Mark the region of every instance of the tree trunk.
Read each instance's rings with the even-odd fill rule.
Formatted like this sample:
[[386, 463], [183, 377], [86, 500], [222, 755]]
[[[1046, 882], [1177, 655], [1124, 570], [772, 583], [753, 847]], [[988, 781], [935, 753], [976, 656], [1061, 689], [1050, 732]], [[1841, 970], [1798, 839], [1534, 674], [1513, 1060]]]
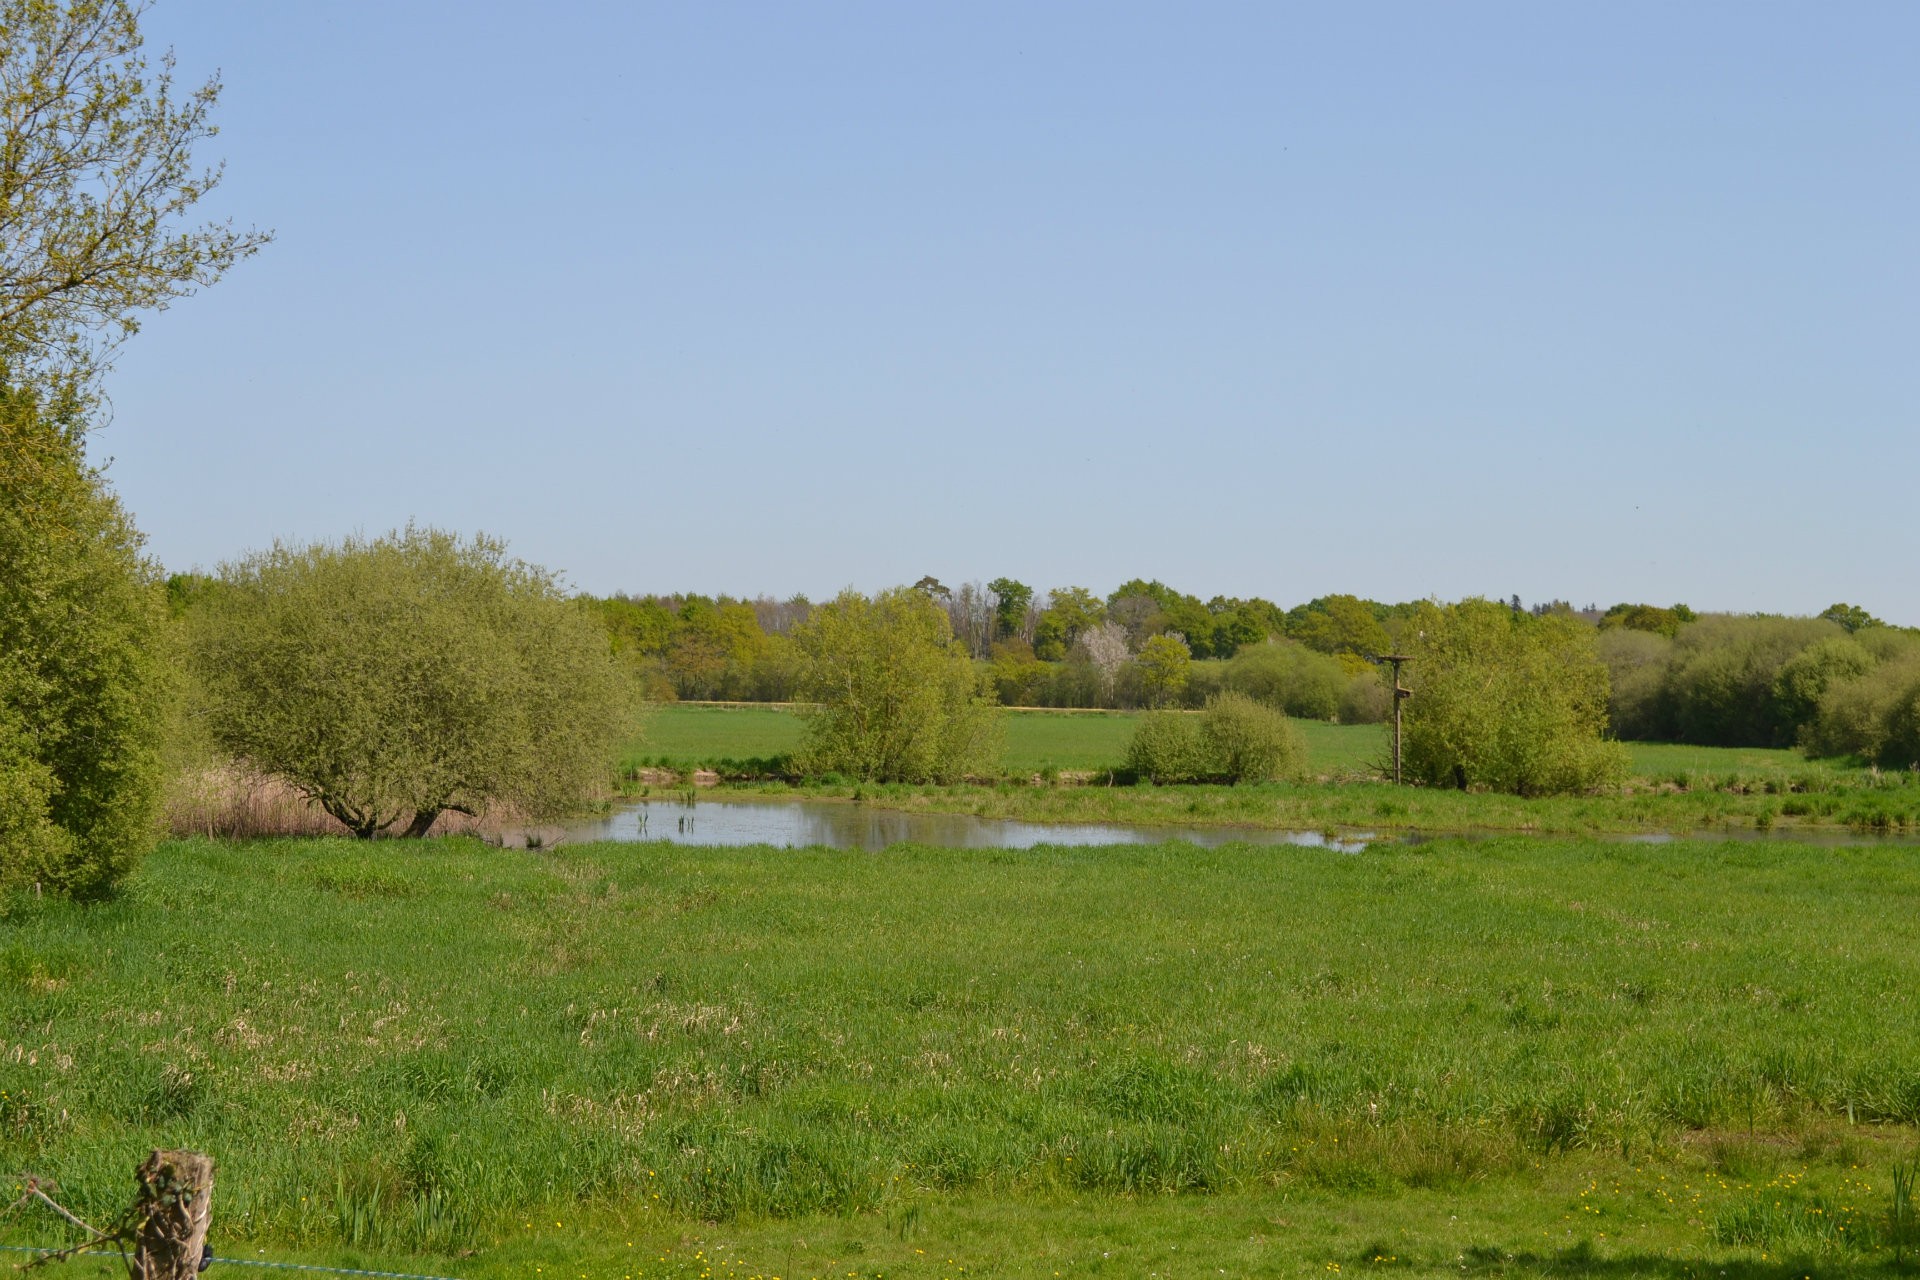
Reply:
[[416, 839], [425, 837], [437, 819], [444, 810], [438, 807], [432, 807], [417, 810], [410, 824], [403, 833], [403, 838]]
[[132, 1280], [196, 1280], [206, 1244], [213, 1179], [213, 1160], [204, 1154], [182, 1150], [154, 1151], [136, 1172], [139, 1189], [137, 1208], [139, 1223], [132, 1264]]
[[378, 822], [375, 814], [353, 807], [334, 797], [323, 796], [318, 799], [326, 812], [347, 827], [355, 838], [371, 840], [383, 823]]

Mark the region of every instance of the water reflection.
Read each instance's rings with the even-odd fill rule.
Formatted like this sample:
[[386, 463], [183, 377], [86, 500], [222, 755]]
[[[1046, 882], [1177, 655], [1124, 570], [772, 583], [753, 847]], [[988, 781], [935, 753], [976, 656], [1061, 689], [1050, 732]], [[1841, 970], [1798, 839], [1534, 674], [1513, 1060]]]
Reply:
[[698, 799], [694, 801], [646, 800], [616, 810], [603, 819], [568, 826], [564, 836], [569, 843], [597, 840], [653, 841], [714, 846], [827, 847], [881, 849], [898, 842], [957, 848], [1014, 848], [1148, 844], [1179, 840], [1207, 848], [1232, 843], [1317, 847], [1352, 853], [1363, 850], [1374, 837], [1371, 833], [1329, 833], [1232, 827], [1194, 827], [1032, 823], [959, 814], [889, 811], [856, 804], [792, 801]]
[[[595, 841], [662, 841], [687, 845], [857, 848], [875, 850], [899, 843], [975, 849], [1146, 844], [1181, 841], [1205, 848], [1233, 843], [1321, 848], [1356, 854], [1373, 844], [1417, 845], [1436, 838], [1488, 838], [1506, 833], [1487, 831], [1320, 832], [1208, 826], [1034, 823], [950, 813], [902, 812], [849, 803], [795, 800], [701, 798], [692, 800], [659, 798], [624, 805], [602, 819], [580, 822], [556, 832], [568, 843]], [[1601, 834], [1578, 837], [1615, 843], [1659, 845], [1687, 838], [1809, 844], [1832, 848], [1914, 843], [1914, 834], [1885, 835], [1826, 827], [1773, 829], [1724, 828], [1683, 835], [1658, 832]]]

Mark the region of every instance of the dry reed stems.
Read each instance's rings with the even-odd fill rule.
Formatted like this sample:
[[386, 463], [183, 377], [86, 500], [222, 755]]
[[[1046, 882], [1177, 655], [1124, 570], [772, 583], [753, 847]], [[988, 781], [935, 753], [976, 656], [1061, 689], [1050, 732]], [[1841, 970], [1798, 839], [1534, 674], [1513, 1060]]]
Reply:
[[[345, 834], [345, 828], [316, 803], [283, 780], [233, 765], [180, 771], [168, 781], [162, 818], [169, 833], [177, 837], [239, 838], [337, 836]], [[473, 835], [499, 842], [520, 825], [512, 814], [488, 812], [477, 818], [449, 811], [440, 815], [429, 834], [434, 836], [460, 834]]]

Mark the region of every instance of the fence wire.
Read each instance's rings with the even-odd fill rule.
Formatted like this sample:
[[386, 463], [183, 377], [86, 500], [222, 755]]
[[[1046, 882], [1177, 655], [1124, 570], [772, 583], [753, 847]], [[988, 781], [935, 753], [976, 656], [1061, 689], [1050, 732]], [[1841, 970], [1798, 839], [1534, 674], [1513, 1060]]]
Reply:
[[[382, 1280], [459, 1280], [459, 1278], [387, 1271], [331, 1267], [314, 1264], [304, 1264], [232, 1257], [215, 1254], [211, 1259], [211, 1265], [249, 1266], [258, 1268], [281, 1269], [378, 1278]], [[0, 1250], [45, 1255], [61, 1251], [57, 1249], [15, 1245], [0, 1245]]]

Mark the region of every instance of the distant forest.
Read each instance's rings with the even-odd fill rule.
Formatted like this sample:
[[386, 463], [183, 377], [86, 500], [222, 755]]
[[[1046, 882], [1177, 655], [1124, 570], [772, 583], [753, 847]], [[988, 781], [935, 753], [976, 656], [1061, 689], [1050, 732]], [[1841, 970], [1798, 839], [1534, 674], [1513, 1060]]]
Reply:
[[[1040, 592], [1008, 577], [950, 588], [930, 576], [913, 585], [944, 607], [955, 638], [979, 664], [983, 682], [1003, 705], [1075, 708], [1197, 707], [1223, 688], [1245, 692], [1298, 717], [1365, 724], [1385, 718], [1392, 700], [1373, 657], [1405, 648], [1418, 602], [1386, 603], [1343, 594], [1323, 596], [1289, 608], [1258, 597], [1199, 599], [1155, 581], [1134, 579], [1101, 596], [1079, 586]], [[1835, 604], [1816, 617], [1701, 614], [1682, 604], [1619, 603], [1605, 609], [1558, 600], [1527, 605], [1516, 595], [1506, 602], [1517, 612], [1578, 617], [1593, 628], [1594, 649], [1611, 674], [1611, 728], [1620, 738], [1733, 746], [1801, 746], [1812, 752], [1905, 764], [1920, 739], [1920, 631], [1886, 625], [1855, 605]], [[807, 598], [623, 594], [579, 601], [600, 616], [612, 644], [655, 700], [787, 701], [794, 695], [801, 659], [791, 635], [812, 613]]]

